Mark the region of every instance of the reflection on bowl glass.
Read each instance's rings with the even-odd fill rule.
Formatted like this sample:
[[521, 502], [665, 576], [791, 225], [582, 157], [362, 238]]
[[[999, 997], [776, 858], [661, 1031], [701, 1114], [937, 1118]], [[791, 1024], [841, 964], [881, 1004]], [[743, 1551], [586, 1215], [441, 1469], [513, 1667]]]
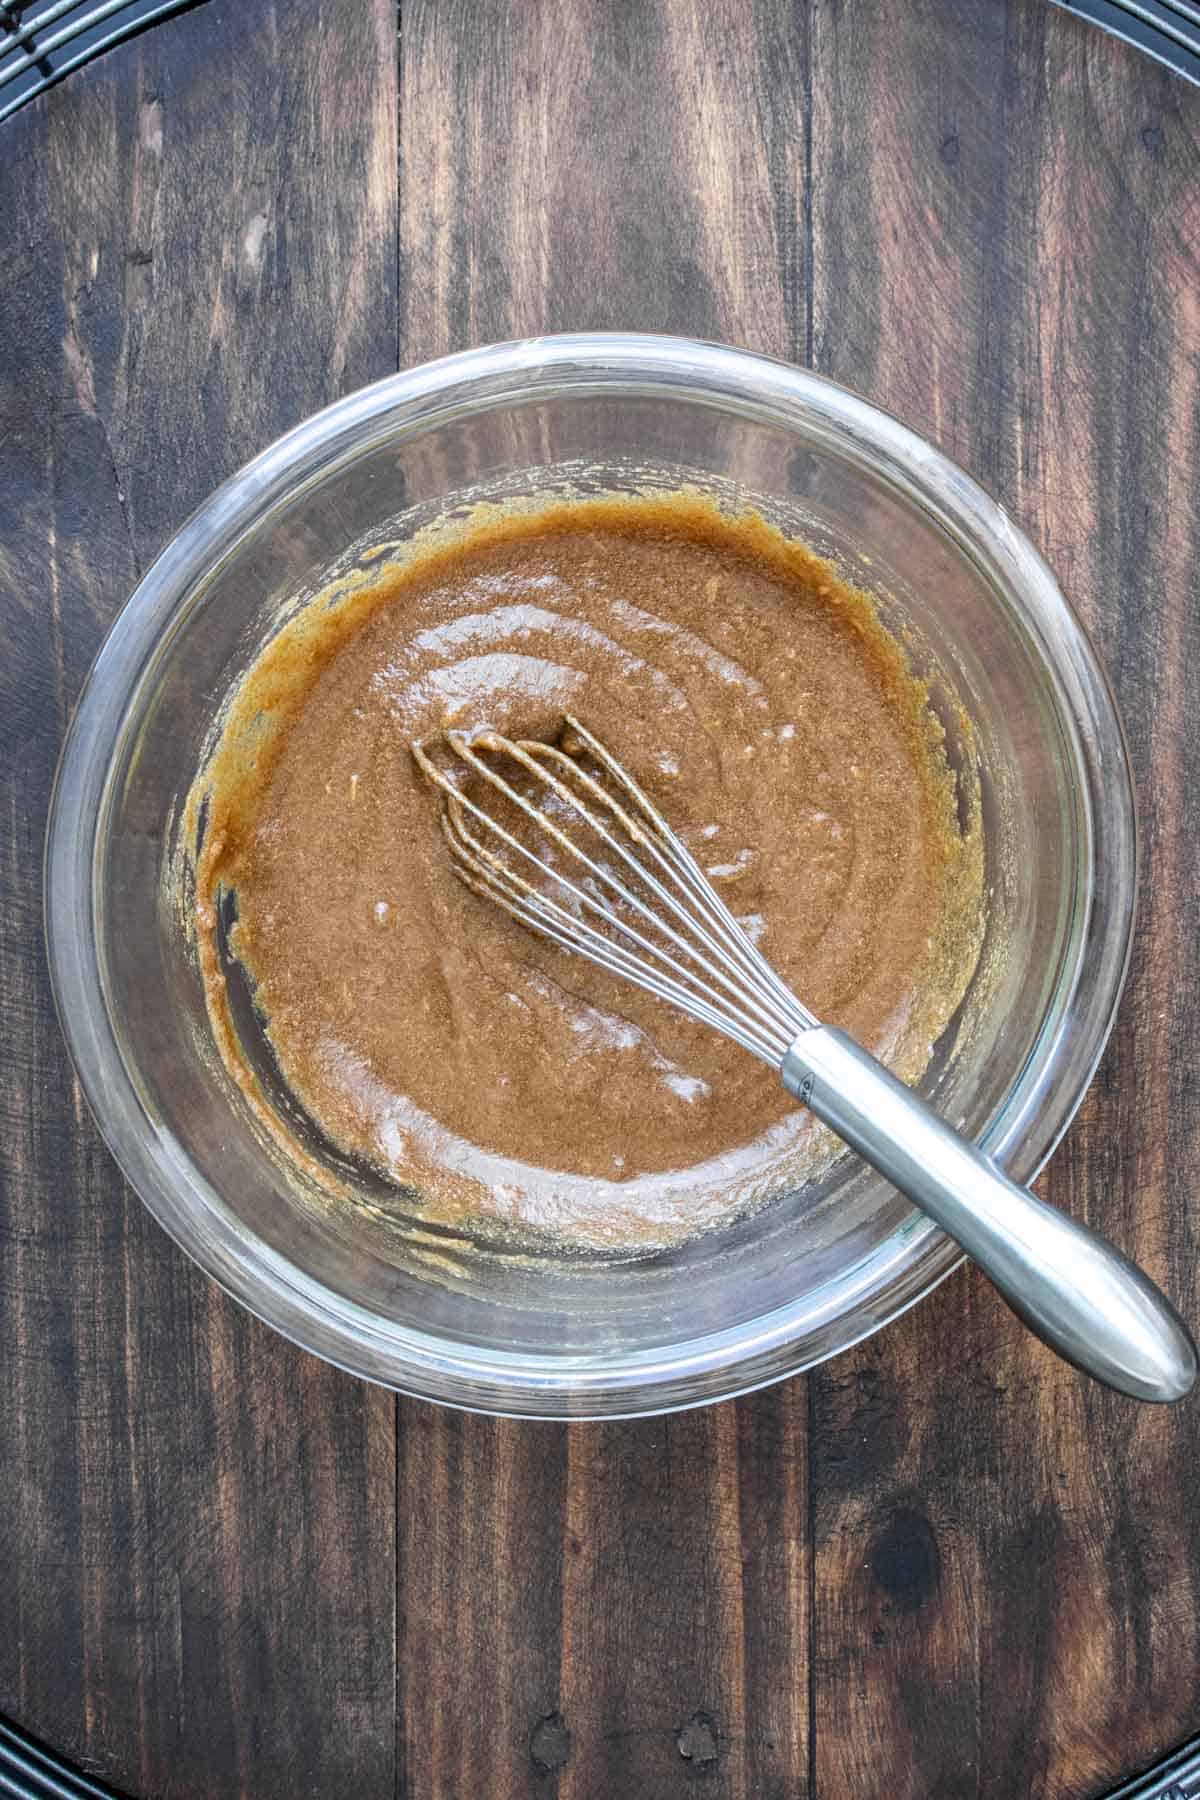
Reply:
[[781, 363], [687, 340], [598, 334], [501, 345], [423, 367], [368, 388], [303, 425], [238, 474], [188, 523], [141, 582], [103, 647], [70, 731], [53, 804], [47, 851], [47, 927], [54, 992], [84, 1087], [115, 1156], [154, 1214], [199, 1263], [262, 1317], [308, 1348], [362, 1375], [448, 1403], [536, 1417], [648, 1412], [723, 1397], [806, 1367], [866, 1335], [928, 1291], [957, 1260], [957, 1250], [873, 1173], [848, 1158], [760, 1212], [634, 1262], [461, 1253], [453, 1239], [403, 1230], [370, 1170], [342, 1167], [356, 1203], [332, 1208], [264, 1133], [212, 1047], [186, 902], [167, 877], [179, 858], [182, 806], [230, 692], [289, 609], [440, 518], [477, 501], [692, 485], [723, 504], [752, 505], [868, 590], [929, 686], [952, 759], [978, 758], [985, 845], [986, 932], [975, 976], [920, 1085], [942, 1112], [1026, 1181], [1050, 1152], [1080, 1100], [1109, 1028], [1126, 966], [1135, 882], [1132, 794], [1120, 726], [1096, 659], [1046, 567], [994, 503], [927, 444], [846, 391]]

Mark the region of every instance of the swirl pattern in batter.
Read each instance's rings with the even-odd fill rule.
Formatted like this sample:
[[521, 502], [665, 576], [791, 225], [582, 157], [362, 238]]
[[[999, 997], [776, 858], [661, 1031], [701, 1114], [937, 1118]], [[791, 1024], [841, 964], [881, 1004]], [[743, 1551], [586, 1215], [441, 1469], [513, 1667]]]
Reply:
[[217, 897], [232, 889], [239, 914], [233, 937], [287, 1083], [331, 1140], [420, 1194], [422, 1215], [444, 1223], [491, 1221], [520, 1236], [623, 1251], [674, 1241], [769, 1199], [812, 1164], [813, 1127], [761, 1065], [702, 1026], [524, 930], [459, 884], [436, 826], [436, 805], [411, 764], [412, 740], [485, 723], [513, 737], [553, 736], [568, 709], [603, 739], [659, 805], [767, 957], [817, 1015], [846, 1028], [908, 1078], [916, 1078], [966, 988], [978, 953], [982, 856], [975, 805], [965, 827], [926, 694], [865, 596], [753, 515], [731, 519], [697, 498], [579, 500], [539, 514], [469, 523], [459, 538], [381, 572], [350, 602], [313, 608], [269, 645], [234, 704], [218, 753], [200, 778], [208, 819], [198, 874], [200, 947], [214, 1022], [223, 1018], [223, 978], [214, 945]]

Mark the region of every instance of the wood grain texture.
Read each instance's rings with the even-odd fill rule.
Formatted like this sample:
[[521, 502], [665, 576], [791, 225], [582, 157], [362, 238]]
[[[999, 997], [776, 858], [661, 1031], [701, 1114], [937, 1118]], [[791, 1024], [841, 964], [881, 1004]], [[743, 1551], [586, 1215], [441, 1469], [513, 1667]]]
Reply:
[[1200, 1725], [1200, 1407], [1153, 1413], [1092, 1390], [1029, 1341], [980, 1280], [962, 1273], [908, 1319], [806, 1380], [683, 1418], [563, 1428], [464, 1418], [366, 1389], [289, 1349], [194, 1274], [123, 1187], [84, 1112], [53, 1018], [42, 961], [37, 865], [53, 763], [70, 705], [106, 623], [162, 541], [221, 476], [315, 406], [396, 366], [500, 336], [630, 326], [724, 338], [815, 365], [885, 403], [992, 487], [1052, 560], [1097, 639], [1125, 711], [1143, 803], [1146, 873], [1132, 980], [1100, 1078], [1046, 1179], [1048, 1193], [1122, 1239], [1198, 1318], [1200, 741], [1191, 688], [1199, 650], [1200, 94], [1039, 0], [473, 0], [215, 0], [63, 85], [5, 127], [0, 240], [9, 285], [0, 323], [0, 991], [8, 1031], [0, 1078], [0, 1533], [11, 1573], [0, 1589], [0, 1708], [140, 1796], [340, 1794], [402, 1800], [866, 1800], [1086, 1800]]
[[405, 0], [401, 25], [401, 358], [406, 362], [499, 338], [562, 330], [625, 329], [690, 332], [802, 355], [805, 341], [805, 115], [807, 32], [804, 10], [781, 0], [757, 0], [751, 30], [738, 0], [611, 4], [609, 0]]
[[193, 1271], [122, 1184], [87, 1115], [56, 1030], [43, 963], [37, 871], [50, 782], [66, 716], [105, 626], [163, 540], [222, 476], [309, 410], [393, 366], [395, 339], [395, 20], [390, 6], [280, 4], [200, 9], [74, 79], [5, 126], [6, 202], [0, 209], [6, 283], [0, 347], [0, 725], [0, 997], [6, 1022], [0, 1154], [0, 1538], [7, 1555], [0, 1600], [0, 1708], [133, 1792], [150, 1795], [390, 1793], [394, 1785], [394, 1403], [288, 1347]]
[[[1200, 1150], [1194, 1070], [1197, 1015], [1196, 721], [1184, 699], [1200, 643], [1197, 367], [1200, 95], [1050, 6], [948, 7], [823, 7], [814, 48], [815, 362], [881, 400], [993, 488], [1051, 560], [1100, 646], [1129, 726], [1145, 826], [1142, 912], [1133, 972], [1112, 1045], [1078, 1122], [1045, 1178], [1044, 1192], [1132, 1249], [1194, 1319], [1200, 1314], [1194, 1193]], [[884, 1791], [897, 1796], [1092, 1796], [1160, 1754], [1200, 1717], [1200, 1422], [1195, 1401], [1172, 1412], [1143, 1409], [1078, 1381], [1019, 1330], [979, 1278], [960, 1276], [924, 1309], [814, 1379], [816, 1792]]]

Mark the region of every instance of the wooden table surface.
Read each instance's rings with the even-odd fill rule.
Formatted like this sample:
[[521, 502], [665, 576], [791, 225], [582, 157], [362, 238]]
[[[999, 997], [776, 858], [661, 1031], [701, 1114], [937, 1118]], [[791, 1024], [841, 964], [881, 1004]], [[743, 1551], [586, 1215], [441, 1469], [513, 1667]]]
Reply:
[[73, 77], [0, 129], [0, 1539], [0, 1710], [134, 1795], [556, 1800], [954, 1800], [1094, 1797], [1200, 1728], [1200, 1404], [1145, 1410], [1087, 1385], [1029, 1340], [977, 1276], [961, 1273], [915, 1313], [831, 1366], [740, 1402], [668, 1419], [559, 1428], [457, 1416], [358, 1383], [294, 1349], [227, 1300], [175, 1250], [120, 1179], [86, 1113], [54, 1020], [40, 936], [40, 850], [54, 762], [74, 696], [107, 624], [157, 550], [217, 481], [310, 411], [399, 366], [483, 341], [567, 328], [634, 327], [698, 334], [781, 354], [852, 384], [926, 434], [994, 491], [1057, 568], [1120, 691], [1143, 808], [1145, 872], [1133, 971], [1108, 1055], [1044, 1190], [1119, 1239], [1200, 1318], [1200, 711], [1200, 92], [1042, 0], [406, 0], [297, 0], [211, 0]]

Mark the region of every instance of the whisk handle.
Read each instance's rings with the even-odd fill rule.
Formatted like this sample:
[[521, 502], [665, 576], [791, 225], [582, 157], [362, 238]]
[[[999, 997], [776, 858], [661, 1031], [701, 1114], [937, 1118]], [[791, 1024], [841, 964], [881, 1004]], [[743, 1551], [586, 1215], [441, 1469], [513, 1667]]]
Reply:
[[1184, 1397], [1197, 1375], [1197, 1352], [1182, 1318], [1147, 1276], [1098, 1235], [1009, 1180], [991, 1158], [964, 1139], [850, 1037], [833, 1027], [816, 1027], [799, 1035], [780, 1067], [783, 1085], [961, 1245], [1029, 1328], [1064, 1358], [1117, 1391], [1144, 1400], [1165, 1402]]

